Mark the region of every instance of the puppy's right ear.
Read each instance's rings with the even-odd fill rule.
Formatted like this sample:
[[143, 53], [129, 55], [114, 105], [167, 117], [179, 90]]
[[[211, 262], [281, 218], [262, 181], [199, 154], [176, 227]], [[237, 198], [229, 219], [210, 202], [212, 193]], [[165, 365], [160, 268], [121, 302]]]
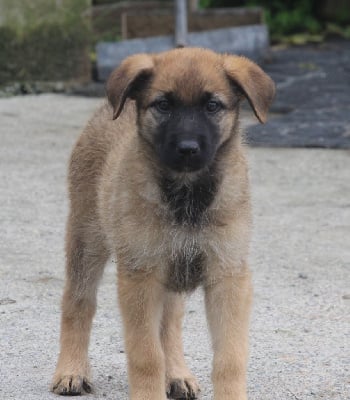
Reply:
[[238, 85], [249, 102], [256, 116], [261, 123], [265, 123], [267, 118], [268, 111], [275, 95], [275, 85], [271, 78], [256, 64], [245, 57], [232, 55], [224, 55], [224, 69], [229, 79]]
[[112, 72], [107, 82], [106, 89], [108, 99], [113, 108], [113, 119], [117, 119], [120, 114], [127, 98], [133, 98], [142, 85], [144, 83], [149, 79], [153, 72], [154, 65], [152, 57], [146, 54], [137, 54], [124, 60], [119, 67]]

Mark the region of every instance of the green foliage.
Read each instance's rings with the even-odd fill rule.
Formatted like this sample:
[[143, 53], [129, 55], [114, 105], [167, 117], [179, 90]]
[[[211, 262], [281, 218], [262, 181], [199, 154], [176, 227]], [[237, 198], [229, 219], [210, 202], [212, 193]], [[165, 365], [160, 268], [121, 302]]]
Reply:
[[285, 35], [289, 35], [304, 32], [311, 34], [316, 34], [320, 32], [322, 27], [320, 23], [314, 15], [314, 9], [317, 0], [288, 0], [284, 1], [278, 0], [250, 0], [247, 2], [251, 5], [257, 5], [265, 7], [265, 18], [270, 30], [272, 38], [278, 38]]
[[200, 7], [203, 8], [208, 8], [212, 5], [212, 1], [210, 0], [200, 0]]
[[304, 10], [300, 9], [296, 9], [292, 10], [282, 10], [275, 13], [271, 12], [270, 10], [266, 10], [265, 13], [266, 22], [270, 29], [272, 36], [279, 36], [293, 34], [299, 32], [308, 32], [314, 34], [320, 32], [321, 28], [321, 24], [311, 15], [307, 14]]
[[345, 39], [350, 39], [350, 25], [343, 27], [342, 27], [337, 24], [331, 23], [327, 23], [325, 31], [325, 35], [330, 36], [335, 36], [342, 37]]
[[[200, 3], [203, 8], [227, 6], [233, 7], [238, 6], [260, 6], [264, 8], [264, 14], [265, 20], [269, 28], [272, 40], [275, 41], [297, 44], [303, 44], [310, 41], [317, 42], [323, 39], [327, 35], [336, 35], [348, 38], [350, 27], [345, 26], [350, 19], [350, 9], [347, 4], [346, 0], [337, 2], [337, 7], [330, 10], [318, 0], [212, 0], [201, 0]], [[335, 22], [329, 25], [328, 18]], [[321, 12], [320, 7], [323, 7]]]
[[308, 32], [312, 34], [318, 33], [321, 29], [321, 25], [314, 16], [314, 11], [317, 0], [248, 0], [244, 2], [237, 0], [226, 1], [224, 0], [202, 0], [200, 4], [204, 7], [227, 6], [239, 6], [243, 5], [254, 6], [262, 6], [265, 10], [265, 19], [270, 29], [272, 36], [288, 35], [300, 32]]
[[200, 5], [202, 8], [206, 8], [208, 7], [212, 8], [221, 7], [236, 7], [245, 5], [245, 1], [243, 0], [200, 0]]

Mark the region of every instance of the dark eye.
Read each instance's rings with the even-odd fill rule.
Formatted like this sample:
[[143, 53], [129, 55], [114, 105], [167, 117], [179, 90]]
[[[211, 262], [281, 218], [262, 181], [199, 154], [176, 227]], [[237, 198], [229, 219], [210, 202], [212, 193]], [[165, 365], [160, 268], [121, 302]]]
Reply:
[[160, 100], [155, 103], [155, 108], [156, 106], [157, 110], [163, 113], [169, 112], [171, 109], [171, 105], [169, 101], [164, 99]]
[[219, 111], [222, 107], [222, 105], [219, 101], [213, 100], [209, 100], [206, 104], [206, 111], [210, 113], [215, 113]]

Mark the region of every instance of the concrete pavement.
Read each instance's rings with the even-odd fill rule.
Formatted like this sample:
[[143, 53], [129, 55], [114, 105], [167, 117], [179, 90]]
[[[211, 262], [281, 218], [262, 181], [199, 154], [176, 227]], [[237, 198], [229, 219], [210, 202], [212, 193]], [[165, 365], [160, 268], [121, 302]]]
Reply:
[[[251, 323], [251, 345], [248, 379], [250, 400], [347, 400], [350, 395], [350, 152], [345, 150], [285, 149], [249, 148], [254, 205], [255, 225], [250, 261], [254, 275], [255, 295], [254, 310]], [[57, 358], [60, 314], [59, 304], [63, 286], [64, 268], [63, 238], [67, 206], [65, 180], [67, 162], [72, 145], [88, 117], [101, 100], [57, 95], [42, 95], [0, 99], [0, 237], [0, 399], [33, 400], [58, 399], [48, 389]], [[93, 328], [90, 352], [96, 394], [88, 396], [93, 399], [127, 399], [126, 365], [119, 313], [116, 304], [115, 265], [111, 263], [106, 269], [99, 293], [99, 305]], [[212, 399], [210, 379], [211, 352], [204, 315], [201, 292], [197, 291], [188, 301], [184, 331], [185, 352], [189, 364], [201, 383], [203, 400]]]

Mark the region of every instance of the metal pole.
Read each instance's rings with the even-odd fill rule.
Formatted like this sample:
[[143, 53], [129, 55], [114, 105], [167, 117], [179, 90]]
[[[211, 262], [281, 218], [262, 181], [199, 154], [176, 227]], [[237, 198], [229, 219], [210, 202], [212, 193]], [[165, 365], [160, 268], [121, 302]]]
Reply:
[[191, 0], [189, 1], [190, 7], [190, 12], [197, 12], [199, 9], [199, 0]]
[[187, 1], [185, 0], [176, 0], [175, 3], [175, 46], [178, 47], [182, 47], [186, 46], [187, 42]]

